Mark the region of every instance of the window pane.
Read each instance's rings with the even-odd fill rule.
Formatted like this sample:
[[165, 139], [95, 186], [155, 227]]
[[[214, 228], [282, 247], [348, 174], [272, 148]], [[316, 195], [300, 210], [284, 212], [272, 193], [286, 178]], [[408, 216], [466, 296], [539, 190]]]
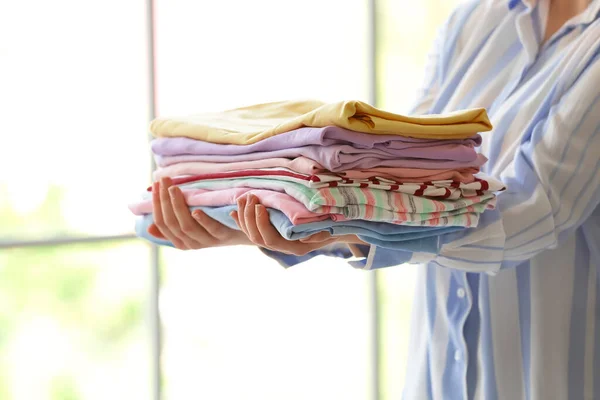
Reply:
[[165, 399], [193, 398], [217, 400], [244, 399], [279, 400], [327, 400], [331, 399], [362, 400], [370, 398], [370, 344], [368, 294], [364, 272], [350, 268], [340, 260], [317, 260], [286, 270], [257, 251], [246, 246], [227, 251], [214, 249], [191, 252], [168, 250], [164, 252], [165, 279], [162, 286], [160, 308], [164, 328], [163, 366]]
[[382, 400], [392, 400], [402, 398], [402, 391], [404, 387], [408, 355], [410, 350], [408, 346], [410, 330], [411, 312], [417, 269], [425, 267], [412, 265], [403, 265], [384, 269], [378, 272], [378, 278], [381, 324], [380, 330], [381, 334], [380, 343], [381, 354], [380, 363], [382, 387], [380, 392]]
[[132, 219], [126, 205], [139, 194], [139, 188], [149, 176], [149, 160], [147, 152], [147, 91], [145, 21], [144, 1], [81, 1], [71, 0], [37, 1], [5, 1], [0, 7], [0, 106], [2, 112], [2, 151], [0, 165], [0, 239], [29, 239], [70, 234], [115, 234], [132, 231]]
[[400, 112], [407, 112], [412, 105], [423, 80], [426, 59], [438, 30], [452, 11], [462, 0], [423, 0], [419, 1], [405, 0], [377, 0], [378, 50], [377, 58], [378, 100], [379, 106]]
[[[333, 399], [364, 400], [370, 398], [371, 356], [370, 322], [365, 274], [337, 261], [318, 259], [290, 270], [284, 270], [256, 251], [249, 249], [214, 249], [194, 252], [165, 251], [165, 279], [161, 293], [161, 310], [165, 326], [163, 363], [166, 398], [249, 399]], [[159, 115], [188, 114], [287, 99], [314, 98], [329, 101], [348, 99], [368, 100], [368, 71], [367, 2], [363, 0], [313, 0], [290, 2], [273, 0], [196, 2], [188, 0], [158, 0], [156, 10], [157, 36], [157, 86]]]
[[[378, 43], [377, 65], [378, 105], [386, 109], [408, 112], [416, 99], [417, 93], [424, 78], [425, 63], [437, 31], [460, 0], [425, 0], [421, 1], [399, 0], [379, 0], [377, 4]], [[381, 396], [383, 400], [401, 399], [404, 386], [409, 350], [410, 319], [416, 275], [420, 266], [406, 265], [380, 270], [378, 278], [380, 291], [381, 329], [381, 356], [380, 363], [382, 378]]]
[[324, 101], [336, 101], [346, 99], [368, 100], [368, 46], [366, 8], [366, 0], [309, 0], [298, 2], [271, 0], [257, 0], [253, 1], [233, 0], [198, 2], [190, 0], [157, 0], [156, 12], [157, 40], [158, 112], [162, 115], [195, 113], [229, 108], [265, 102], [301, 98], [315, 98]]
[[0, 254], [0, 398], [4, 400], [64, 400], [151, 399], [150, 349], [147, 321], [147, 305], [149, 252], [148, 245], [137, 242], [129, 242], [3, 250]]

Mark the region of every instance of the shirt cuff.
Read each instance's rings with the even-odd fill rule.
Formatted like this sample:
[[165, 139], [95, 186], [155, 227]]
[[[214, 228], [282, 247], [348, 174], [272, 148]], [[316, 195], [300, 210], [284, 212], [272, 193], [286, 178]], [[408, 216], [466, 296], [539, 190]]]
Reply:
[[[399, 265], [407, 263], [412, 264], [419, 264], [426, 263], [432, 260], [436, 257], [436, 254], [406, 251], [395, 249], [390, 249], [371, 245], [366, 259], [356, 262], [361, 264], [360, 268], [367, 270], [385, 268]], [[357, 264], [356, 267], [360, 267]]]
[[[346, 243], [335, 243], [302, 256], [292, 255], [260, 247], [259, 249], [266, 255], [278, 262], [283, 268], [289, 268], [321, 255], [346, 259], [355, 259], [353, 260], [349, 260], [349, 264], [357, 268], [363, 268], [362, 264], [360, 264], [361, 260], [356, 260], [356, 256]], [[355, 250], [359, 250], [363, 254], [367, 254], [369, 246], [359, 245], [355, 245]]]
[[503, 261], [504, 255], [505, 235], [502, 221], [498, 210], [490, 210], [482, 214], [478, 227], [440, 235], [438, 239], [437, 248], [429, 252], [413, 252], [406, 250], [390, 249], [372, 245], [364, 262], [363, 269], [375, 269], [393, 266], [405, 263], [424, 263], [433, 262], [440, 266], [469, 272], [484, 273], [495, 275], [501, 268], [508, 268], [518, 263]]
[[432, 261], [441, 266], [456, 269], [468, 272], [483, 273], [494, 275], [502, 268], [506, 268], [510, 264], [503, 261], [504, 256], [505, 234], [502, 220], [498, 210], [491, 210], [482, 214], [478, 227], [460, 232], [440, 236], [440, 248], [439, 255]]

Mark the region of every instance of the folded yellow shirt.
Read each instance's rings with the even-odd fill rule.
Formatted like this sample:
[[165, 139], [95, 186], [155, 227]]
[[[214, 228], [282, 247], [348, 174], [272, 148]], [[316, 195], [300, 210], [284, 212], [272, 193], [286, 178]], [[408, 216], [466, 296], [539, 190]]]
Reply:
[[464, 110], [441, 115], [405, 116], [384, 111], [359, 101], [346, 101], [327, 104], [317, 101], [284, 101], [256, 105], [214, 113], [208, 113], [178, 118], [158, 118], [151, 123], [150, 130], [155, 137], [176, 137], [181, 136], [214, 143], [243, 145], [252, 144], [267, 138], [301, 127], [324, 127], [334, 125], [355, 131], [373, 134], [390, 134], [417, 138], [436, 139], [460, 139], [469, 137], [479, 132], [489, 131], [492, 127], [484, 108]]

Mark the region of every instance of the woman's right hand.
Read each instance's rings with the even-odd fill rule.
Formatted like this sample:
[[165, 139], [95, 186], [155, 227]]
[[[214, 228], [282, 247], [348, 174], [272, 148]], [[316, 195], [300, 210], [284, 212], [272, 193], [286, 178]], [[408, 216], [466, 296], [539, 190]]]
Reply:
[[199, 210], [190, 213], [181, 189], [173, 185], [170, 178], [162, 178], [160, 182], [153, 182], [152, 195], [154, 222], [148, 229], [148, 233], [157, 238], [169, 240], [176, 248], [184, 250], [223, 246], [246, 244], [252, 244], [244, 232], [232, 229], [218, 222]]
[[281, 236], [277, 229], [271, 223], [267, 210], [263, 205], [259, 203], [259, 199], [255, 195], [250, 195], [239, 198], [237, 202], [238, 210], [231, 213], [232, 218], [249, 239], [253, 243], [257, 246], [284, 253], [298, 256], [302, 256], [333, 243], [346, 239], [341, 237], [333, 237], [327, 232], [323, 231], [302, 239], [296, 240], [289, 240]]

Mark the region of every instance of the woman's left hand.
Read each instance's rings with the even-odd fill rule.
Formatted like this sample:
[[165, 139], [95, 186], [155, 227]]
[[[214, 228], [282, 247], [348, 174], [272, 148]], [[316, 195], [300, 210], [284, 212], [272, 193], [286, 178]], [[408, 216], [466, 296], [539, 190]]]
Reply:
[[259, 201], [257, 197], [253, 195], [249, 195], [241, 198], [237, 201], [238, 211], [231, 212], [231, 215], [240, 228], [254, 244], [272, 250], [298, 256], [302, 256], [323, 247], [340, 240], [338, 237], [333, 237], [327, 232], [321, 232], [299, 240], [288, 240], [281, 236], [274, 226], [271, 224], [267, 210]]

